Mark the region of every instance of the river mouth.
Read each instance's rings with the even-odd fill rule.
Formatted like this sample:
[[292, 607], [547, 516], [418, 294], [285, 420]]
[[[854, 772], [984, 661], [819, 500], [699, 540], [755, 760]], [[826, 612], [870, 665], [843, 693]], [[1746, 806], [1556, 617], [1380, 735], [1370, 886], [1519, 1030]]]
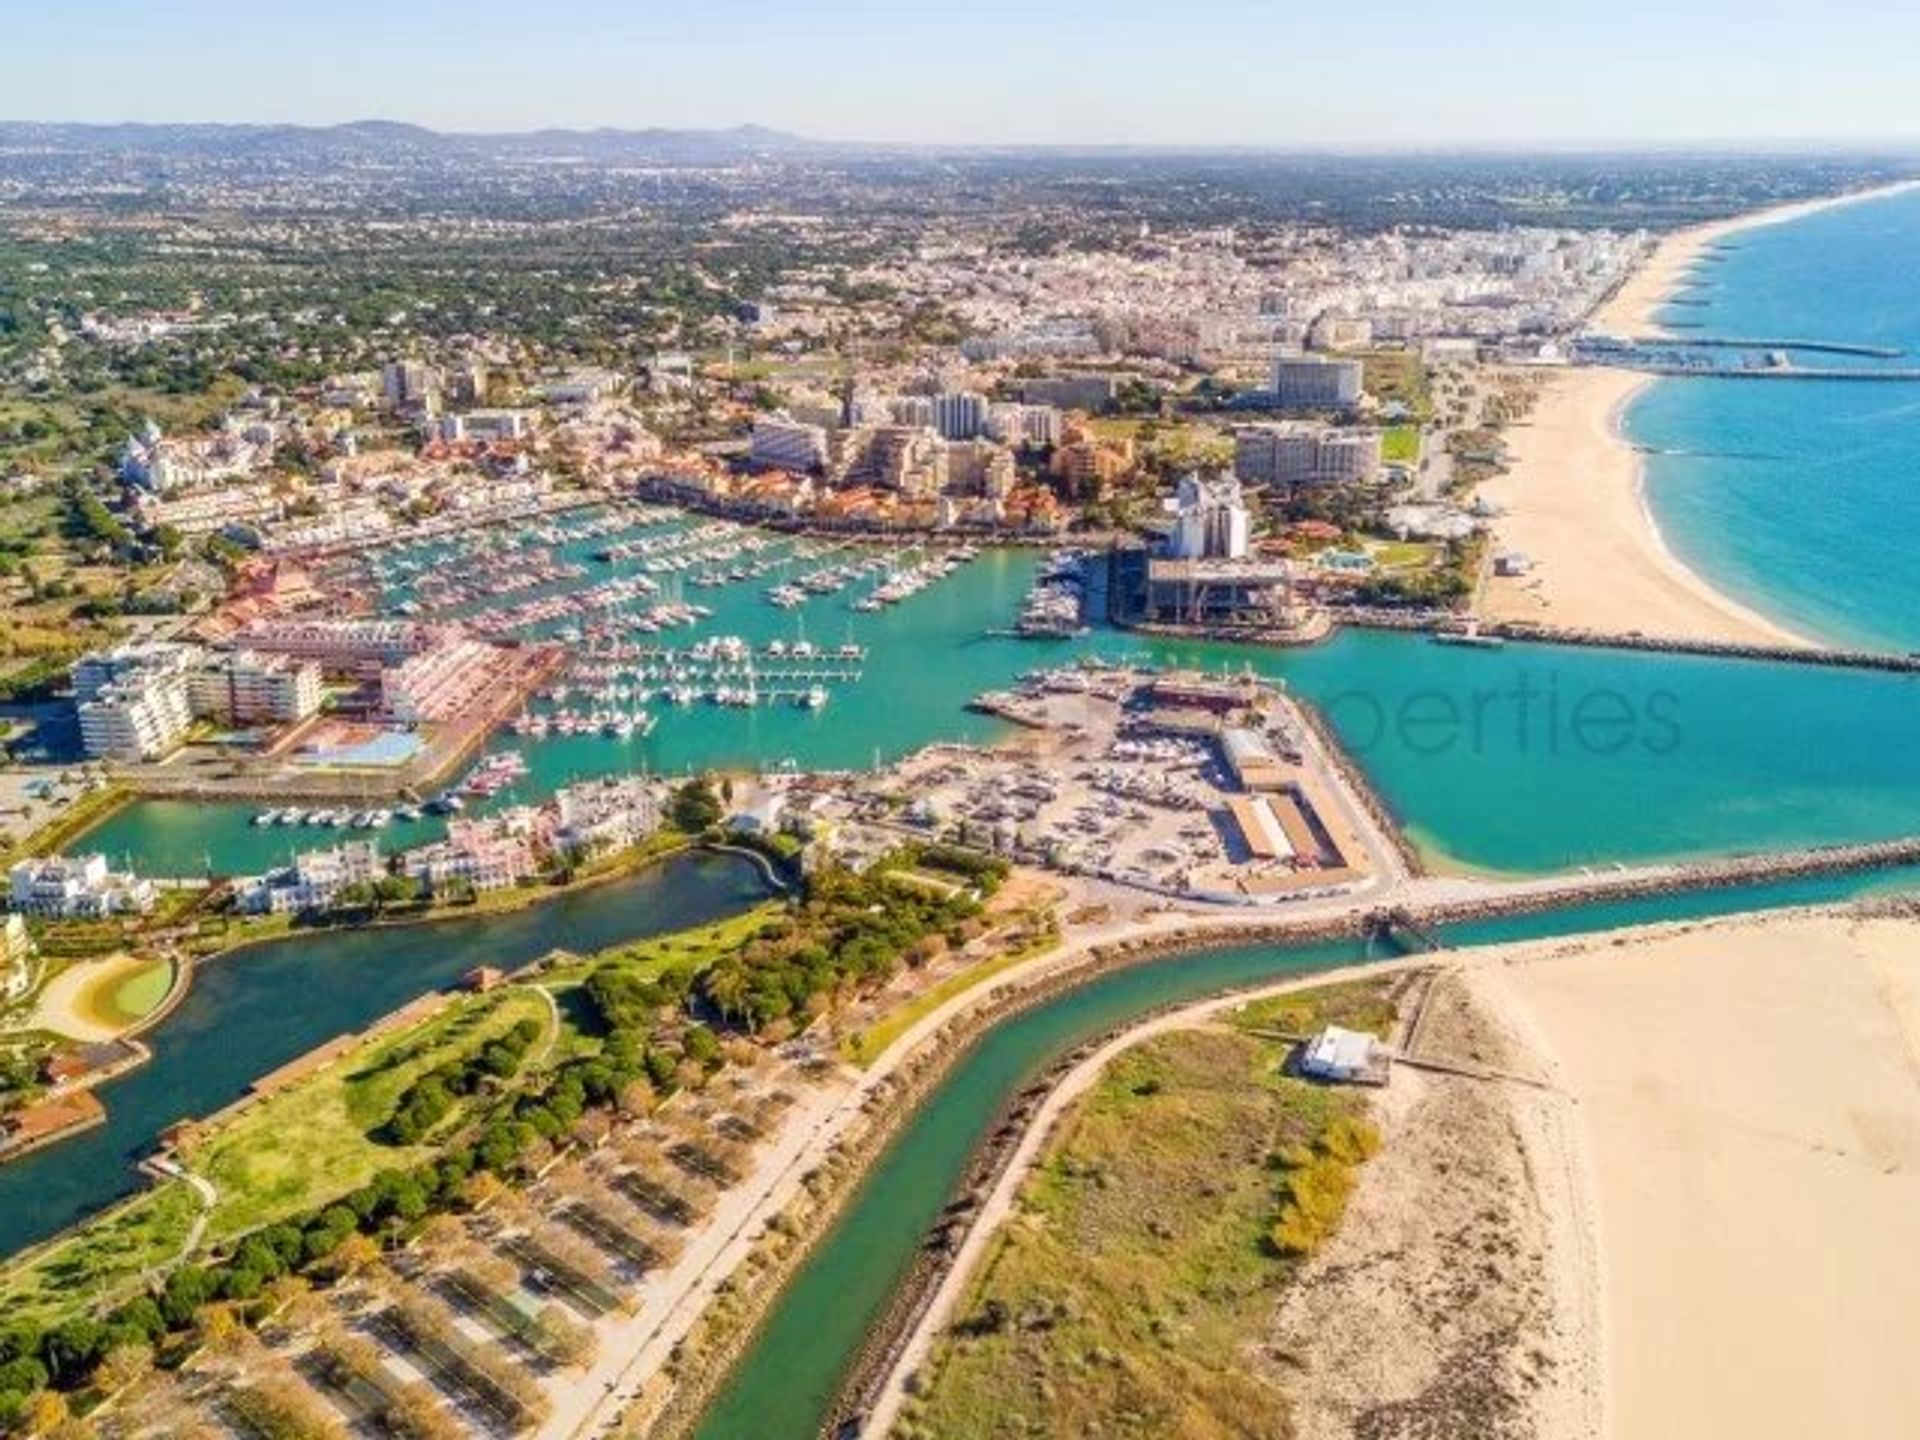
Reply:
[[258, 1078], [336, 1037], [359, 1031], [419, 995], [447, 986], [478, 964], [513, 970], [559, 948], [582, 952], [707, 923], [747, 908], [773, 894], [757, 864], [737, 856], [701, 852], [669, 859], [633, 875], [555, 896], [514, 912], [409, 925], [301, 934], [248, 946], [201, 966], [185, 999], [143, 1038], [154, 1054], [149, 1063], [99, 1088], [107, 1123], [0, 1167], [0, 1254], [10, 1255], [59, 1231], [142, 1187], [136, 1164], [152, 1151], [162, 1131], [181, 1120], [206, 1116], [243, 1095]]
[[[1361, 940], [1344, 940], [1292, 946], [1246, 945], [1184, 952], [1106, 972], [992, 1025], [962, 1053], [872, 1164], [796, 1271], [690, 1432], [700, 1440], [814, 1440], [835, 1414], [859, 1356], [888, 1311], [924, 1240], [1013, 1095], [1075, 1047], [1161, 1007], [1373, 958]], [[1631, 900], [1604, 902], [1453, 927], [1443, 937], [1454, 945], [1486, 945], [1756, 910], [1832, 902], [1920, 885], [1920, 866], [1895, 871], [1821, 877]]]

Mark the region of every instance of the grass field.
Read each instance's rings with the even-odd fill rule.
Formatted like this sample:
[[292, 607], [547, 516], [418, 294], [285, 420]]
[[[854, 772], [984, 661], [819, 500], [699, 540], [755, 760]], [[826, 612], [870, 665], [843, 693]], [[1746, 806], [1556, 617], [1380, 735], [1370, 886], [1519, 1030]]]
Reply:
[[40, 1324], [65, 1318], [80, 1304], [119, 1296], [137, 1286], [144, 1271], [173, 1260], [188, 1236], [200, 1202], [184, 1182], [173, 1182], [137, 1197], [66, 1238], [37, 1249], [0, 1267], [0, 1315], [7, 1322]]
[[1362, 355], [1364, 390], [1382, 403], [1400, 402], [1416, 417], [1424, 420], [1431, 415], [1432, 404], [1425, 365], [1418, 353], [1404, 350], [1378, 350]]
[[425, 1023], [385, 1037], [249, 1107], [194, 1144], [185, 1159], [220, 1192], [208, 1232], [214, 1241], [307, 1209], [364, 1184], [382, 1169], [403, 1166], [431, 1153], [433, 1146], [403, 1147], [381, 1143], [375, 1136], [391, 1115], [397, 1098], [416, 1078], [443, 1062], [469, 1053], [524, 1018], [550, 1024], [551, 1013], [545, 997], [533, 988], [517, 986], [460, 999]]
[[1308, 1085], [1280, 1073], [1286, 1046], [1246, 1028], [1392, 1013], [1375, 993], [1340, 987], [1248, 1011], [1241, 1024], [1173, 1032], [1140, 1044], [1111, 1064], [1055, 1136], [928, 1366], [924, 1387], [897, 1432], [904, 1440], [991, 1435], [1177, 1436], [1184, 1440], [1247, 1440], [1288, 1434], [1285, 1395], [1278, 1367], [1259, 1358], [1275, 1303], [1295, 1266], [1268, 1242], [1278, 1207], [1280, 1151], [1312, 1146], [1335, 1124], [1365, 1107], [1355, 1092]]
[[784, 909], [780, 901], [766, 901], [748, 910], [713, 923], [610, 948], [558, 966], [546, 974], [548, 983], [556, 987], [577, 983], [593, 970], [607, 964], [615, 964], [645, 979], [677, 964], [703, 969], [720, 956], [738, 948]]
[[1420, 459], [1420, 433], [1417, 427], [1412, 425], [1398, 425], [1387, 428], [1382, 435], [1382, 460], [1390, 464], [1414, 465]]
[[1378, 566], [1385, 570], [1408, 569], [1424, 569], [1433, 564], [1440, 552], [1440, 545], [1428, 542], [1393, 541], [1370, 545], [1367, 550]]

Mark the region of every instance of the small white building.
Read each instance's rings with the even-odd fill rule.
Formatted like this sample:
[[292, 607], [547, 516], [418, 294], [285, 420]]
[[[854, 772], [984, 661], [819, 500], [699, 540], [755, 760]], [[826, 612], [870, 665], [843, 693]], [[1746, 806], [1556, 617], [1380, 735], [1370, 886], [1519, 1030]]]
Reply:
[[728, 817], [726, 827], [730, 830], [747, 835], [770, 836], [779, 832], [785, 807], [785, 796], [778, 791], [765, 793], [754, 802]]
[[1307, 1042], [1300, 1053], [1298, 1065], [1301, 1074], [1309, 1078], [1338, 1083], [1385, 1084], [1390, 1063], [1390, 1054], [1372, 1034], [1329, 1025]]

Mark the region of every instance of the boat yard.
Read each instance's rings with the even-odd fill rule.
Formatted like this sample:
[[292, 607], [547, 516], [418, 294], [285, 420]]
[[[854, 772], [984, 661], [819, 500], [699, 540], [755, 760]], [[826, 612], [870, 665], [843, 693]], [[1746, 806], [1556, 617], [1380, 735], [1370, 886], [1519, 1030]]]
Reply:
[[957, 842], [1064, 873], [1086, 875], [1159, 893], [1221, 903], [1250, 904], [1329, 893], [1377, 874], [1391, 846], [1375, 835], [1294, 704], [1273, 686], [1248, 679], [1090, 665], [1035, 671], [1014, 691], [982, 696], [977, 706], [1020, 721], [1021, 731], [996, 748], [935, 745], [872, 777], [795, 782], [807, 798], [809, 826], [827, 831], [829, 845], [844, 854], [880, 853], [900, 831]]

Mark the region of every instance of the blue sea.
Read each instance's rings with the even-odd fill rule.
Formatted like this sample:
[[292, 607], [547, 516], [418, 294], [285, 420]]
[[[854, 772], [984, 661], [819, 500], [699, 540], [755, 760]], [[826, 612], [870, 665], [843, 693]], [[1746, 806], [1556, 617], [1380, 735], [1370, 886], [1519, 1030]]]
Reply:
[[[1920, 512], [1920, 382], [1659, 380], [1633, 405], [1626, 418], [1627, 435], [1648, 452], [1648, 501], [1672, 551], [1717, 588], [1795, 630], [1828, 642], [1920, 650], [1920, 587], [1912, 541]], [[1905, 366], [1920, 365], [1920, 190], [1828, 209], [1790, 222], [1734, 233], [1705, 257], [1659, 318], [1680, 333], [1846, 341], [1901, 348]], [[1861, 363], [1806, 355], [1802, 363]]]

